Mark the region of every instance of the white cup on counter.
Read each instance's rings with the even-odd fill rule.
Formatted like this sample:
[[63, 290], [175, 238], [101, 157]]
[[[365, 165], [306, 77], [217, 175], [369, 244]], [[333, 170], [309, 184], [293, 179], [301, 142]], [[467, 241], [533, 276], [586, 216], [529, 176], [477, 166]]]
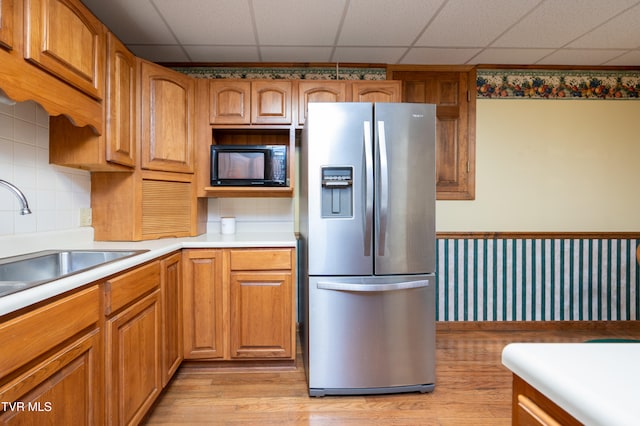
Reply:
[[235, 234], [236, 230], [236, 222], [235, 217], [222, 217], [221, 220], [221, 234], [225, 234], [227, 235], [231, 234]]

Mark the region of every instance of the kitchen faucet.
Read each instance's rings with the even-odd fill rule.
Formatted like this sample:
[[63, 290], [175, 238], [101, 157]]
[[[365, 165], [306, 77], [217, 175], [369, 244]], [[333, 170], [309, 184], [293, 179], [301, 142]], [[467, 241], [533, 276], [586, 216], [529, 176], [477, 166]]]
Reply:
[[20, 201], [22, 205], [20, 212], [21, 215], [31, 214], [32, 213], [28, 205], [28, 201], [27, 201], [26, 197], [22, 191], [14, 185], [4, 180], [0, 179], [0, 184], [5, 186], [13, 192]]

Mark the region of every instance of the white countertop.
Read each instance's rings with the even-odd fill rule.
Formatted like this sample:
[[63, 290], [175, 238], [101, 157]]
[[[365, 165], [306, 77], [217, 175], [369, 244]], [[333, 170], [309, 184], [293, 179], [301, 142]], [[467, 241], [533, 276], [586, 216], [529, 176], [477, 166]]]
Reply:
[[239, 248], [262, 247], [296, 247], [296, 239], [293, 232], [241, 232], [231, 235], [224, 235], [217, 233], [208, 233], [196, 237], [159, 239], [137, 242], [94, 242], [91, 228], [73, 230], [66, 232], [57, 232], [5, 237], [0, 238], [0, 258], [44, 250], [92, 249], [105, 250], [149, 250], [141, 254], [94, 268], [90, 270], [15, 293], [0, 297], [0, 316], [104, 278], [171, 252], [185, 248]]
[[502, 361], [505, 366], [585, 425], [622, 426], [640, 425], [640, 343], [514, 343], [506, 346], [502, 354]]

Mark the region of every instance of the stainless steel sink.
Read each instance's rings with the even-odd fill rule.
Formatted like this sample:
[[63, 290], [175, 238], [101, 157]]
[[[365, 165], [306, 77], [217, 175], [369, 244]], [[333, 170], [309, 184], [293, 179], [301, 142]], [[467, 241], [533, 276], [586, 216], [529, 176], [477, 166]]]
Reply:
[[124, 259], [148, 251], [146, 250], [51, 250], [0, 259], [0, 297], [12, 293], [39, 285], [118, 260]]

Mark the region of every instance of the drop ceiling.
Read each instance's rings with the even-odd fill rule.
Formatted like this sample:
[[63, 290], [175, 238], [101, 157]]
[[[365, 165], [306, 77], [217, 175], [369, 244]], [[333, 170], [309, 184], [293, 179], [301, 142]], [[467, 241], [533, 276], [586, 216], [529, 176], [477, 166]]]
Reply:
[[136, 55], [155, 62], [237, 63], [241, 62], [427, 64], [474, 64], [598, 66], [640, 66], [640, 0], [266, 0], [82, 0]]

